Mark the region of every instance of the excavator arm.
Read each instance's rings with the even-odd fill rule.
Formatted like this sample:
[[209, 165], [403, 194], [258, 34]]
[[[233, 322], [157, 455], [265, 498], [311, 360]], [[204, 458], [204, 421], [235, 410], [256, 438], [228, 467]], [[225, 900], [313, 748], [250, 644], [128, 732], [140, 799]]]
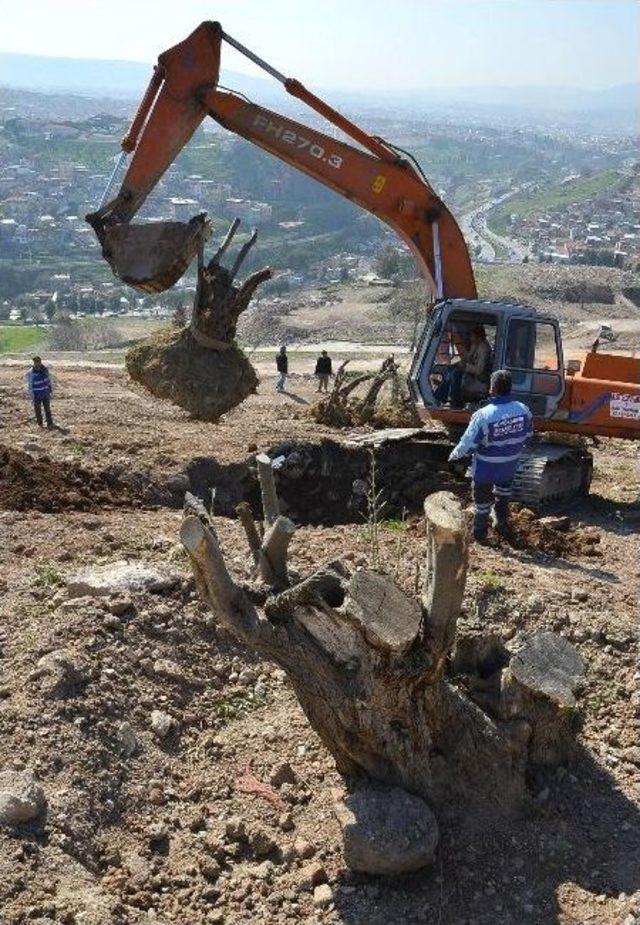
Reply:
[[[466, 244], [457, 222], [416, 165], [389, 143], [368, 134], [294, 80], [285, 77], [222, 31], [220, 23], [204, 22], [186, 40], [161, 55], [151, 81], [129, 131], [122, 143], [123, 152], [133, 155], [117, 196], [88, 217], [116, 274], [145, 290], [165, 289], [183, 273], [208, 231], [202, 216], [185, 225], [128, 226], [156, 184], [207, 115], [232, 132], [243, 137], [369, 211], [394, 229], [415, 255], [435, 298], [461, 297], [476, 299], [476, 286]], [[222, 39], [233, 45], [283, 84], [286, 90], [336, 127], [355, 144], [342, 141], [255, 104], [239, 94], [218, 87]], [[140, 250], [154, 249], [154, 259]]]

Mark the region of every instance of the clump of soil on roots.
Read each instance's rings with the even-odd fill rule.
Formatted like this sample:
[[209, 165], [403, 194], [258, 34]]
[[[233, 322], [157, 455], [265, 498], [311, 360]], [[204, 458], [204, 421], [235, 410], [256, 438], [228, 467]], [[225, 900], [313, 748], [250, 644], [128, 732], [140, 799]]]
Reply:
[[226, 412], [235, 407], [256, 391], [259, 380], [252, 365], [240, 348], [233, 344], [217, 350], [205, 347], [196, 342], [189, 329], [167, 328], [136, 344], [126, 354], [126, 366], [130, 376], [158, 398], [166, 399], [185, 409], [198, 419], [215, 423]]

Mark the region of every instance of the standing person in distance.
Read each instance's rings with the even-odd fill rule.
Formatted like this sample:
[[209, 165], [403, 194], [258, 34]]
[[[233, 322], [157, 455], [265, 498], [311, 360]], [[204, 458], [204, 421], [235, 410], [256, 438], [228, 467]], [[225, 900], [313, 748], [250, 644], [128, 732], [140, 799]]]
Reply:
[[35, 415], [38, 426], [43, 427], [43, 408], [47, 429], [53, 429], [54, 425], [50, 405], [50, 401], [53, 394], [53, 386], [49, 370], [43, 363], [41, 357], [35, 355], [32, 360], [33, 365], [28, 371], [25, 376], [28, 393], [33, 403]]
[[528, 407], [512, 396], [512, 378], [509, 370], [498, 370], [493, 373], [490, 380], [490, 394], [487, 404], [473, 414], [465, 432], [449, 457], [450, 462], [472, 457], [472, 468], [474, 512], [473, 536], [480, 545], [486, 542], [491, 513], [493, 508], [494, 525], [498, 533], [508, 536], [509, 528], [508, 514], [512, 484], [522, 452], [533, 431], [533, 416]]
[[286, 382], [288, 375], [288, 356], [286, 350], [286, 346], [282, 345], [276, 357], [276, 366], [278, 374], [278, 377], [276, 385], [276, 391], [281, 392], [285, 391]]
[[326, 350], [322, 350], [320, 355], [317, 360], [315, 370], [315, 374], [318, 380], [318, 385], [317, 392], [328, 392], [328, 387], [329, 379], [332, 374], [332, 361]]

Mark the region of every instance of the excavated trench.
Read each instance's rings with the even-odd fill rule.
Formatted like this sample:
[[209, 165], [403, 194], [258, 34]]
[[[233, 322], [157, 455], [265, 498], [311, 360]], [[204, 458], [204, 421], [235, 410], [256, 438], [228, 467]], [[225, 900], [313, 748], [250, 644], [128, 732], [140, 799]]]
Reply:
[[[466, 485], [451, 469], [446, 460], [450, 451], [448, 442], [426, 444], [417, 442], [395, 443], [380, 446], [375, 449], [375, 472], [372, 467], [372, 455], [368, 448], [324, 440], [319, 443], [286, 441], [273, 447], [267, 453], [274, 462], [277, 489], [281, 504], [281, 511], [298, 524], [327, 525], [361, 522], [366, 513], [374, 476], [376, 491], [380, 491], [384, 507], [381, 513], [385, 519], [421, 512], [425, 497], [434, 491], [447, 489], [459, 494], [466, 492]], [[215, 488], [214, 511], [223, 516], [235, 516], [235, 507], [239, 501], [247, 501], [257, 517], [261, 516], [260, 494], [254, 458], [242, 464], [223, 467], [213, 458], [196, 458], [185, 467], [191, 491], [208, 503]]]
[[[421, 512], [425, 496], [434, 491], [448, 489], [460, 494], [466, 491], [465, 483], [454, 474], [447, 462], [449, 444], [443, 439], [442, 443], [399, 442], [378, 446], [373, 456], [369, 448], [325, 440], [318, 443], [288, 441], [269, 448], [268, 455], [273, 459], [281, 510], [297, 524], [328, 525], [362, 521], [367, 512], [367, 496], [371, 494], [372, 477], [384, 503], [382, 517], [390, 518]], [[90, 511], [112, 507], [163, 507], [180, 508], [187, 490], [202, 499], [218, 516], [235, 517], [236, 504], [247, 501], [258, 519], [262, 517], [259, 484], [254, 456], [240, 463], [222, 464], [213, 457], [196, 457], [185, 466], [182, 472], [163, 477], [119, 463], [100, 471], [88, 470], [72, 462], [63, 462], [0, 446], [0, 509], [57, 512], [68, 510]]]
[[[449, 490], [468, 500], [469, 483], [454, 472], [447, 461], [451, 445], [444, 434], [442, 439], [395, 441], [376, 446], [374, 454], [367, 447], [325, 439], [317, 443], [287, 441], [271, 447], [267, 453], [273, 461], [281, 511], [299, 525], [330, 525], [362, 522], [366, 519], [375, 475], [375, 491], [381, 493], [377, 516], [385, 520], [422, 513], [425, 497], [437, 490]], [[180, 472], [164, 476], [120, 462], [99, 470], [89, 470], [80, 465], [0, 444], [0, 510], [60, 513], [67, 511], [99, 511], [111, 508], [182, 508], [186, 490], [196, 495], [218, 516], [234, 518], [237, 503], [247, 501], [257, 519], [263, 518], [255, 455], [240, 463], [222, 464], [213, 457], [195, 457]], [[564, 558], [601, 555], [598, 534], [573, 528], [565, 518], [539, 518], [527, 508], [514, 505], [512, 520], [515, 530], [512, 545]]]

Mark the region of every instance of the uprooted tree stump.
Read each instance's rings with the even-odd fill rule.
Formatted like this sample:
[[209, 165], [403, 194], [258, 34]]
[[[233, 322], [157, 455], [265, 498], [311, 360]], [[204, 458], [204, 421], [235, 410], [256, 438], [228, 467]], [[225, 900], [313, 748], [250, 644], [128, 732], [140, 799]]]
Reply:
[[[486, 707], [446, 674], [465, 587], [468, 555], [466, 521], [459, 501], [449, 492], [438, 492], [425, 500], [427, 536], [427, 577], [420, 601], [407, 596], [388, 575], [372, 571], [351, 571], [343, 561], [332, 561], [307, 578], [283, 589], [267, 590], [266, 602], [260, 609], [251, 601], [264, 598], [238, 585], [229, 574], [213, 523], [204, 510], [186, 506], [180, 537], [189, 554], [199, 590], [207, 600], [218, 622], [243, 642], [284, 668], [305, 713], [344, 776], [366, 775], [381, 782], [399, 786], [427, 799], [434, 806], [461, 800], [510, 814], [515, 811], [524, 792], [526, 767], [538, 758], [538, 743], [563, 737], [563, 746], [554, 757], [566, 757], [575, 725], [565, 719], [576, 710], [570, 699], [583, 669], [580, 659], [569, 644], [550, 633], [540, 634], [523, 651], [512, 659], [511, 680], [505, 679], [504, 699], [497, 682], [495, 702]], [[495, 670], [507, 673], [510, 669], [499, 661]], [[530, 669], [515, 666], [517, 657]], [[254, 562], [260, 562], [254, 547]]]
[[221, 415], [235, 407], [256, 390], [258, 379], [253, 366], [235, 342], [236, 327], [239, 316], [248, 306], [258, 286], [271, 277], [271, 269], [265, 268], [251, 274], [241, 285], [234, 282], [241, 266], [257, 238], [256, 230], [242, 246], [231, 268], [222, 267], [221, 260], [230, 246], [240, 221], [235, 219], [221, 245], [206, 265], [200, 253], [198, 264], [198, 283], [189, 327], [166, 329], [145, 339], [130, 349], [126, 356], [126, 365], [130, 376], [159, 398], [167, 399], [184, 408], [201, 420], [217, 421]]
[[[335, 427], [351, 427], [366, 424], [372, 424], [383, 427], [417, 426], [420, 422], [394, 357], [391, 355], [382, 362], [379, 372], [360, 374], [348, 380], [346, 369], [349, 360], [343, 362], [337, 371], [331, 393], [312, 407], [311, 414], [318, 423]], [[355, 391], [367, 384], [364, 394], [355, 395]], [[382, 390], [387, 384], [391, 385], [387, 395], [382, 396]]]

